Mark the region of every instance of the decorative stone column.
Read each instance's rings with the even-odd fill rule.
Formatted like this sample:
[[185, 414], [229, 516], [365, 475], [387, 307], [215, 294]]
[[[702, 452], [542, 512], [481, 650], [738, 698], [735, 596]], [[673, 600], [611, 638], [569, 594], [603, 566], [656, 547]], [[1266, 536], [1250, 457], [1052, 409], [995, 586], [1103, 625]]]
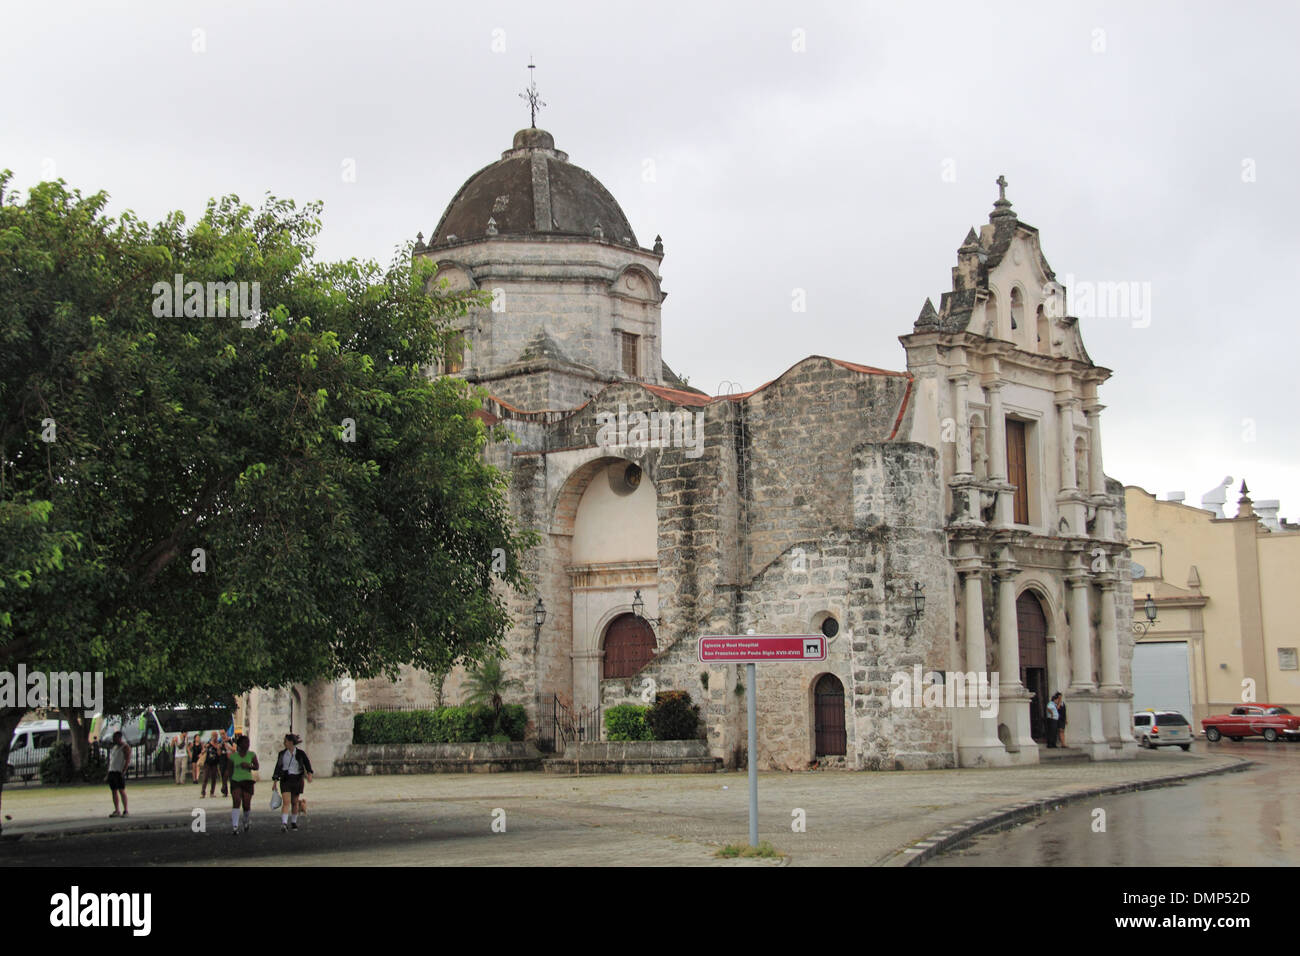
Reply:
[[1037, 745], [1033, 739], [1030, 718], [1031, 694], [1020, 681], [1019, 643], [1015, 577], [1018, 571], [1011, 548], [1005, 547], [997, 568], [998, 580], [998, 670], [1000, 689], [1000, 721], [1006, 728], [1006, 734], [999, 734], [1015, 763], [1037, 763], [1039, 756]]
[[1062, 493], [1073, 491], [1077, 491], [1074, 443], [1074, 407], [1077, 401], [1072, 397], [1059, 398], [1056, 402], [1059, 414], [1059, 436], [1061, 455], [1061, 472], [1060, 489]]
[[1101, 684], [1099, 690], [1101, 713], [1101, 729], [1107, 745], [1107, 750], [1094, 755], [1094, 759], [1120, 759], [1135, 756], [1138, 745], [1132, 734], [1132, 693], [1123, 687], [1120, 676], [1116, 595], [1121, 580], [1114, 571], [1097, 576], [1100, 606], [1099, 640], [1101, 655]]
[[1001, 529], [1010, 529], [1013, 524], [1013, 491], [1008, 479], [1005, 417], [1001, 395], [1003, 383], [995, 380], [984, 384], [989, 399], [990, 459], [990, 479], [998, 487], [994, 527]]
[[1096, 690], [1096, 685], [1093, 678], [1092, 653], [1088, 595], [1090, 579], [1088, 572], [1081, 567], [1075, 567], [1066, 578], [1069, 595], [1071, 683], [1069, 688], [1072, 693]]
[[1071, 392], [1057, 392], [1056, 404], [1059, 412], [1058, 439], [1060, 450], [1059, 460], [1061, 472], [1057, 499], [1060, 515], [1067, 523], [1069, 536], [1085, 536], [1087, 532], [1085, 499], [1077, 487], [1076, 474], [1074, 412], [1078, 401]]
[[954, 516], [954, 525], [961, 527], [981, 527], [979, 494], [973, 469], [969, 405], [971, 377], [964, 364], [956, 367], [951, 376], [954, 389], [954, 429], [952, 437], [955, 447], [954, 472], [949, 485], [952, 496], [952, 509]]
[[[959, 561], [958, 570], [963, 580], [965, 670], [975, 674], [977, 679], [988, 672], [982, 589], [983, 564], [978, 555], [973, 553], [973, 544], [961, 546], [968, 554]], [[1011, 759], [997, 734], [998, 717], [996, 713], [984, 715], [978, 707], [966, 706], [955, 710], [954, 723], [958, 730], [959, 766], [998, 766], [1010, 764]], [[995, 704], [1000, 711], [1000, 699]]]
[[1093, 399], [1085, 403], [1084, 410], [1088, 422], [1090, 435], [1089, 452], [1090, 503], [1097, 509], [1094, 536], [1104, 540], [1114, 540], [1114, 515], [1106, 489], [1102, 453], [1100, 429], [1100, 412], [1106, 407]]
[[952, 377], [955, 389], [956, 461], [956, 477], [973, 476], [969, 422], [968, 393], [969, 383], [971, 376], [964, 370]]
[[1104, 692], [1114, 692], [1124, 690], [1120, 678], [1117, 621], [1115, 600], [1116, 578], [1114, 572], [1108, 572], [1097, 577], [1100, 606], [1100, 616], [1099, 637], [1101, 660], [1101, 682], [1100, 689]]
[[1067, 692], [1067, 723], [1065, 738], [1068, 747], [1084, 750], [1094, 760], [1111, 758], [1110, 748], [1103, 731], [1102, 703], [1093, 675], [1092, 632], [1088, 597], [1091, 589], [1090, 575], [1083, 564], [1082, 555], [1065, 580], [1069, 588], [1070, 648], [1072, 679]]

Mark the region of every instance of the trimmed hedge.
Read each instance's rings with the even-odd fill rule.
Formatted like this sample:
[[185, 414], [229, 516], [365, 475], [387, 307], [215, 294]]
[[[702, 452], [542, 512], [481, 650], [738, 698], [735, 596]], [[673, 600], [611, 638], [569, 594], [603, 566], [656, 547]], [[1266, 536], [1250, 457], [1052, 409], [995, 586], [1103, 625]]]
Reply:
[[603, 717], [609, 741], [640, 741], [653, 739], [650, 729], [646, 722], [646, 715], [650, 707], [631, 704], [622, 704], [608, 708]]
[[648, 727], [656, 740], [690, 740], [699, 738], [700, 711], [698, 706], [694, 704], [689, 693], [685, 691], [665, 691], [657, 694], [654, 704], [649, 708], [645, 718]]
[[55, 743], [48, 754], [43, 758], [39, 766], [39, 775], [42, 783], [47, 785], [72, 783], [82, 781], [89, 783], [96, 783], [105, 781], [107, 770], [107, 760], [103, 751], [99, 746], [92, 744], [85, 763], [80, 771], [73, 768], [71, 743], [64, 739]]
[[493, 712], [489, 706], [466, 707], [456, 706], [430, 710], [398, 711], [371, 711], [354, 716], [353, 744], [449, 743], [482, 742], [498, 739], [524, 741], [527, 717], [523, 706], [506, 704], [502, 707], [499, 728], [494, 727]]

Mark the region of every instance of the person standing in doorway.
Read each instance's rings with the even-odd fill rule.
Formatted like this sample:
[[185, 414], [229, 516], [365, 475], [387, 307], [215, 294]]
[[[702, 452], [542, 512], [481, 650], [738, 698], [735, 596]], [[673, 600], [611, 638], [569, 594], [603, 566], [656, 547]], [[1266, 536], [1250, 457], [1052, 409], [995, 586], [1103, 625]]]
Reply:
[[284, 739], [285, 748], [278, 755], [272, 781], [278, 784], [284, 799], [282, 807], [282, 832], [292, 829], [298, 829], [298, 816], [301, 811], [304, 777], [309, 783], [312, 779], [312, 767], [306, 752], [298, 747], [302, 739], [290, 732]]
[[[131, 748], [120, 730], [114, 733], [108, 768], [107, 781], [113, 796], [114, 810], [110, 817], [128, 817], [128, 805], [125, 790], [125, 772], [130, 763]], [[121, 800], [121, 809], [119, 813], [119, 792]]]
[[1066, 707], [1061, 692], [1057, 692], [1055, 700], [1057, 706], [1058, 722], [1058, 741], [1059, 747], [1064, 748], [1066, 747], [1064, 736], [1067, 722], [1066, 715]]
[[1058, 730], [1057, 726], [1058, 718], [1058, 711], [1056, 702], [1060, 692], [1052, 696], [1046, 707], [1046, 746], [1052, 750], [1057, 748]]
[[251, 804], [254, 792], [255, 782], [251, 773], [260, 769], [256, 754], [249, 751], [249, 741], [247, 736], [240, 734], [235, 737], [235, 749], [228, 755], [231, 767], [230, 780], [230, 790], [233, 802], [231, 815], [232, 827], [232, 835], [238, 835], [241, 825], [244, 832], [249, 830], [251, 823]]

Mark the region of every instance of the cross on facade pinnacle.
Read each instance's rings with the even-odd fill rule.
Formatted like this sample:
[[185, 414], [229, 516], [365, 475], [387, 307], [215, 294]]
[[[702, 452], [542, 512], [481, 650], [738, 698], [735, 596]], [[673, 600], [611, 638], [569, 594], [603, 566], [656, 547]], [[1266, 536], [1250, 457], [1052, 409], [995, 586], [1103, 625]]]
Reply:
[[536, 114], [539, 109], [547, 105], [539, 96], [535, 82], [535, 74], [531, 72], [536, 69], [531, 57], [528, 67], [530, 71], [530, 83], [525, 92], [519, 94], [520, 98], [524, 99], [529, 103], [531, 128], [536, 128]]
[[1008, 183], [1004, 175], [1000, 174], [997, 180], [995, 181], [999, 188], [999, 200], [1006, 200], [1005, 190]]

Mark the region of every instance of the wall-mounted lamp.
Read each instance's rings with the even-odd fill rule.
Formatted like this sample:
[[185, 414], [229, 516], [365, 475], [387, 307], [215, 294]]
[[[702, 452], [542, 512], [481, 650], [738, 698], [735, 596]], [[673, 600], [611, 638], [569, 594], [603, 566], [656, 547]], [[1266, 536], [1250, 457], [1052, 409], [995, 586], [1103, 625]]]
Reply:
[[632, 605], [633, 613], [638, 617], [653, 625], [657, 626], [662, 623], [663, 618], [650, 618], [645, 615], [645, 603], [641, 595], [640, 589], [636, 589]]
[[547, 613], [541, 597], [539, 595], [533, 608], [535, 640], [539, 639], [540, 635], [540, 631], [546, 619]]
[[1146, 618], [1146, 621], [1134, 621], [1132, 624], [1133, 633], [1139, 636], [1144, 636], [1147, 632], [1157, 621], [1157, 608], [1152, 596], [1148, 594], [1143, 606]]
[[906, 629], [905, 635], [909, 637], [915, 632], [916, 622], [923, 615], [925, 604], [924, 591], [919, 582], [915, 582], [911, 595], [913, 610], [905, 619]]

